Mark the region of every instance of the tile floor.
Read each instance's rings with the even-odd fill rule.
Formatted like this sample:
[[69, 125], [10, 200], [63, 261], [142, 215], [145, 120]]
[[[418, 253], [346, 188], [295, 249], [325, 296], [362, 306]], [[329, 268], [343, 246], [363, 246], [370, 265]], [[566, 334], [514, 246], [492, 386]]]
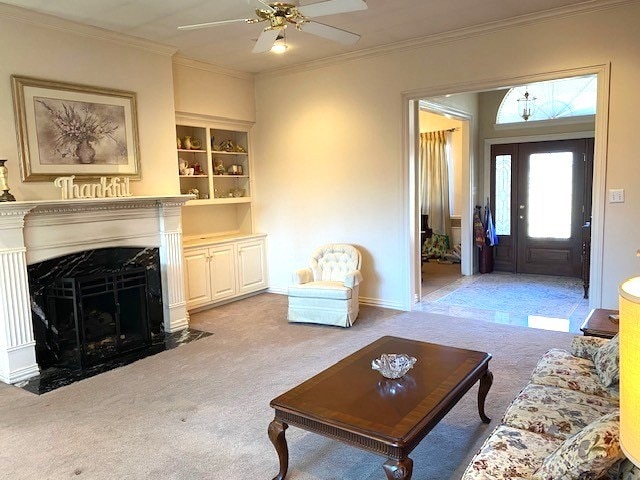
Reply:
[[498, 272], [483, 275], [461, 276], [459, 264], [446, 264], [428, 263], [423, 266], [423, 292], [420, 310], [454, 316], [527, 327], [580, 333], [580, 327], [589, 312], [588, 300], [583, 298], [582, 284], [580, 279], [574, 278], [537, 275], [513, 274]]

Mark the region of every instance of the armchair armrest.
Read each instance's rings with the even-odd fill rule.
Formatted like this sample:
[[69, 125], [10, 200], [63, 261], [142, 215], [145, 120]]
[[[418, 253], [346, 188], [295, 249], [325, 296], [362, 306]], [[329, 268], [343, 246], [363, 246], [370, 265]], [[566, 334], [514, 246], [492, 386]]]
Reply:
[[599, 348], [609, 342], [609, 339], [592, 336], [574, 336], [572, 340], [571, 349], [572, 355], [590, 360], [593, 360], [595, 354]]
[[345, 275], [344, 284], [346, 287], [353, 288], [358, 285], [363, 279], [361, 272], [359, 270], [356, 270], [349, 272]]
[[303, 269], [299, 269], [295, 271], [292, 275], [292, 281], [294, 285], [297, 285], [312, 282], [313, 280], [313, 271], [309, 268], [305, 268]]

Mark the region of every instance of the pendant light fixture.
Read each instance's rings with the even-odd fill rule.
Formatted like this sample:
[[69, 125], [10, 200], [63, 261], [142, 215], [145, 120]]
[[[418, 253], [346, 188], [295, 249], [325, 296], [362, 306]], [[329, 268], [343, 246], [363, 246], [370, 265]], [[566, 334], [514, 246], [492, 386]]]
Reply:
[[528, 87], [525, 87], [525, 92], [523, 96], [518, 99], [519, 109], [520, 115], [526, 122], [532, 116], [535, 103], [536, 97], [531, 96], [528, 91]]

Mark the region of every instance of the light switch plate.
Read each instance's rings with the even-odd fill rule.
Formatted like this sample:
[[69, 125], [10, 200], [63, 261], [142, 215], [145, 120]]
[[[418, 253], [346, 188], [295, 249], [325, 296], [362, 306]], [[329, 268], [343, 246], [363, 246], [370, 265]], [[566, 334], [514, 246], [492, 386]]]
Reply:
[[624, 189], [610, 189], [609, 192], [609, 202], [612, 203], [624, 203]]

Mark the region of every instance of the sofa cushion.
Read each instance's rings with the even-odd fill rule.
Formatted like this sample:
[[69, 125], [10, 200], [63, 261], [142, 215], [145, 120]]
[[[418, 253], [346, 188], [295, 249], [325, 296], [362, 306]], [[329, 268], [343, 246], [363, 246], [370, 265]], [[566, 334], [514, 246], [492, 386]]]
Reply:
[[553, 436], [563, 440], [579, 432], [588, 425], [605, 414], [617, 411], [618, 407], [618, 399], [610, 399], [563, 388], [533, 384], [528, 384], [514, 400], [505, 413], [503, 423], [510, 426]]
[[531, 382], [536, 384], [554, 386], [609, 398], [615, 398], [619, 396], [616, 386], [607, 388], [602, 384], [592, 361], [571, 355], [568, 351], [561, 349], [552, 349], [545, 353], [536, 366], [531, 377]]
[[470, 480], [491, 479], [504, 480], [518, 478], [529, 478], [540, 466], [546, 457], [556, 450], [558, 446], [562, 444], [562, 440], [550, 436], [538, 434], [500, 424], [492, 433], [468, 466], [461, 480]]
[[600, 347], [607, 344], [611, 340], [593, 336], [577, 336], [577, 335], [572, 338], [571, 351], [572, 355], [593, 361], [594, 356]]
[[580, 432], [562, 443], [557, 450], [548, 456], [533, 476], [533, 480], [577, 480], [601, 478], [614, 465], [624, 457], [620, 449], [619, 440], [619, 413], [615, 412], [604, 416], [589, 425]]
[[609, 387], [619, 382], [619, 341], [617, 333], [609, 342], [598, 349], [594, 356], [594, 364], [598, 375], [602, 383], [607, 387]]

